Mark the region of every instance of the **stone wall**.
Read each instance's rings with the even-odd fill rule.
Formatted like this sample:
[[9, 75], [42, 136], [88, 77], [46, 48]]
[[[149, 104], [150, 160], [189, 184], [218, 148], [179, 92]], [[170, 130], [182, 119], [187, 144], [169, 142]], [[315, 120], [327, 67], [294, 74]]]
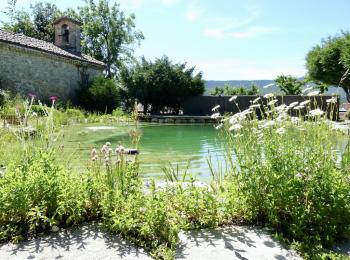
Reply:
[[[243, 110], [248, 109], [251, 104], [251, 101], [255, 99], [260, 96], [238, 96], [235, 102], [229, 102], [230, 96], [195, 96], [197, 97], [192, 97], [186, 100], [183, 105], [183, 115], [200, 116], [208, 116], [213, 114], [212, 109], [215, 105], [220, 105], [219, 110], [221, 114], [228, 113], [236, 113]], [[291, 96], [275, 96], [279, 103], [276, 105], [284, 104], [288, 105], [294, 102], [302, 102], [306, 100], [310, 99], [311, 109], [319, 108], [325, 111], [331, 112], [327, 108], [327, 104], [326, 100], [331, 98], [332, 96], [327, 95], [323, 96], [314, 96], [310, 97], [306, 96], [295, 95]], [[332, 115], [328, 113], [328, 117], [334, 120], [339, 120], [339, 96], [338, 101]], [[266, 105], [267, 100], [261, 96], [261, 101], [258, 102]], [[307, 112], [305, 109], [300, 112], [305, 115]], [[292, 111], [292, 115], [297, 115], [296, 111]], [[237, 107], [236, 103], [239, 105]]]
[[90, 80], [103, 73], [101, 67], [78, 61], [39, 51], [0, 42], [0, 88], [10, 89], [25, 95], [32, 93], [36, 94], [41, 100], [45, 100], [50, 96], [56, 96], [61, 100], [66, 101], [74, 98], [76, 89], [78, 88], [82, 80], [82, 74]]

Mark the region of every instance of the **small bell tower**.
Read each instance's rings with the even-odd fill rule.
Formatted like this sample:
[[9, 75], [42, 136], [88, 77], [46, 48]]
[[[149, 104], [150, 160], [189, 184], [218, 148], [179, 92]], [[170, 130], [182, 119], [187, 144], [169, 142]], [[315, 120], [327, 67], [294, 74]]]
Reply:
[[55, 45], [70, 52], [76, 53], [79, 54], [81, 53], [81, 31], [80, 27], [82, 23], [78, 21], [68, 17], [64, 16], [59, 18], [55, 21], [54, 20], [55, 36]]

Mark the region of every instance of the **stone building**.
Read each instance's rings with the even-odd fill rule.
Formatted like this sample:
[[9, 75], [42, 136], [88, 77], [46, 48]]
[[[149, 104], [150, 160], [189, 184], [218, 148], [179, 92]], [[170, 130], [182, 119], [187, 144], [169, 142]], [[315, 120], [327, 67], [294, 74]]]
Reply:
[[55, 44], [26, 36], [22, 34], [18, 34], [4, 31], [0, 29], [0, 88], [11, 89], [24, 95], [31, 93], [36, 94], [40, 99], [44, 100], [51, 96], [56, 96], [62, 100], [69, 100], [74, 98], [77, 89], [81, 84], [85, 84], [98, 75], [102, 75], [105, 67], [104, 63], [82, 53], [81, 52], [80, 29], [81, 23], [70, 18], [66, 17], [62, 17], [54, 22], [55, 32]]

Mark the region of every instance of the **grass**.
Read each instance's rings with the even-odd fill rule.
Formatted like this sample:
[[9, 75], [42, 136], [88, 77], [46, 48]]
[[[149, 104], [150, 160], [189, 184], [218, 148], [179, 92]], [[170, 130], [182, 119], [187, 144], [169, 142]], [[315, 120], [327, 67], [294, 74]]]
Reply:
[[[156, 259], [172, 259], [179, 240], [178, 233], [182, 230], [212, 228], [231, 223], [242, 223], [257, 224], [270, 227], [286, 244], [295, 248], [307, 259], [343, 257], [330, 252], [331, 246], [339, 240], [349, 238], [350, 216], [350, 191], [349, 180], [350, 154], [348, 150], [338, 151], [334, 141], [335, 132], [320, 110], [309, 111], [306, 119], [289, 117], [289, 112], [296, 107], [278, 106], [270, 95], [268, 106], [258, 100], [250, 108], [235, 115], [227, 115], [218, 125], [220, 133], [226, 141], [226, 167], [217, 169], [211, 165], [213, 179], [208, 186], [196, 186], [196, 180], [190, 173], [180, 174], [178, 168], [164, 167], [169, 186], [157, 188], [153, 180], [146, 189], [140, 179], [138, 158], [131, 163], [122, 155], [116, 154], [108, 142], [94, 150], [88, 160], [86, 170], [82, 173], [70, 168], [63, 162], [57, 142], [61, 137], [55, 118], [57, 108], [45, 108], [46, 113], [39, 117], [38, 125], [42, 126], [35, 137], [30, 137], [21, 132], [1, 130], [0, 142], [9, 151], [13, 148], [13, 158], [1, 159], [7, 162], [6, 172], [0, 179], [0, 241], [19, 241], [36, 235], [43, 231], [72, 225], [93, 219], [102, 223], [111, 233], [120, 235], [142, 246]], [[36, 122], [31, 109], [33, 100], [25, 104], [25, 115], [20, 124]], [[136, 124], [132, 135], [136, 147], [139, 139], [139, 131]], [[82, 116], [79, 112], [70, 111], [66, 118]], [[262, 120], [257, 120], [258, 114], [264, 115]], [[331, 102], [328, 109], [333, 110]], [[6, 152], [0, 155], [6, 157]]]

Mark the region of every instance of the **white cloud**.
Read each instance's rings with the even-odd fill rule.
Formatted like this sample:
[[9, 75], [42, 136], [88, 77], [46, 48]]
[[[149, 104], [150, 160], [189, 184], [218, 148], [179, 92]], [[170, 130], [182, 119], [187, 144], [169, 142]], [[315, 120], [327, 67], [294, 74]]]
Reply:
[[305, 75], [306, 71], [304, 67], [304, 58], [296, 59], [270, 59], [265, 61], [247, 60], [233, 59], [227, 58], [229, 59], [218, 59], [196, 60], [189, 61], [188, 64], [196, 67], [196, 71], [203, 71], [203, 77], [208, 80], [244, 80], [273, 79], [282, 74], [286, 74], [298, 77]]
[[196, 4], [191, 4], [193, 5], [188, 6], [185, 12], [185, 18], [187, 21], [194, 22], [200, 19], [205, 11], [204, 9], [200, 7]]

